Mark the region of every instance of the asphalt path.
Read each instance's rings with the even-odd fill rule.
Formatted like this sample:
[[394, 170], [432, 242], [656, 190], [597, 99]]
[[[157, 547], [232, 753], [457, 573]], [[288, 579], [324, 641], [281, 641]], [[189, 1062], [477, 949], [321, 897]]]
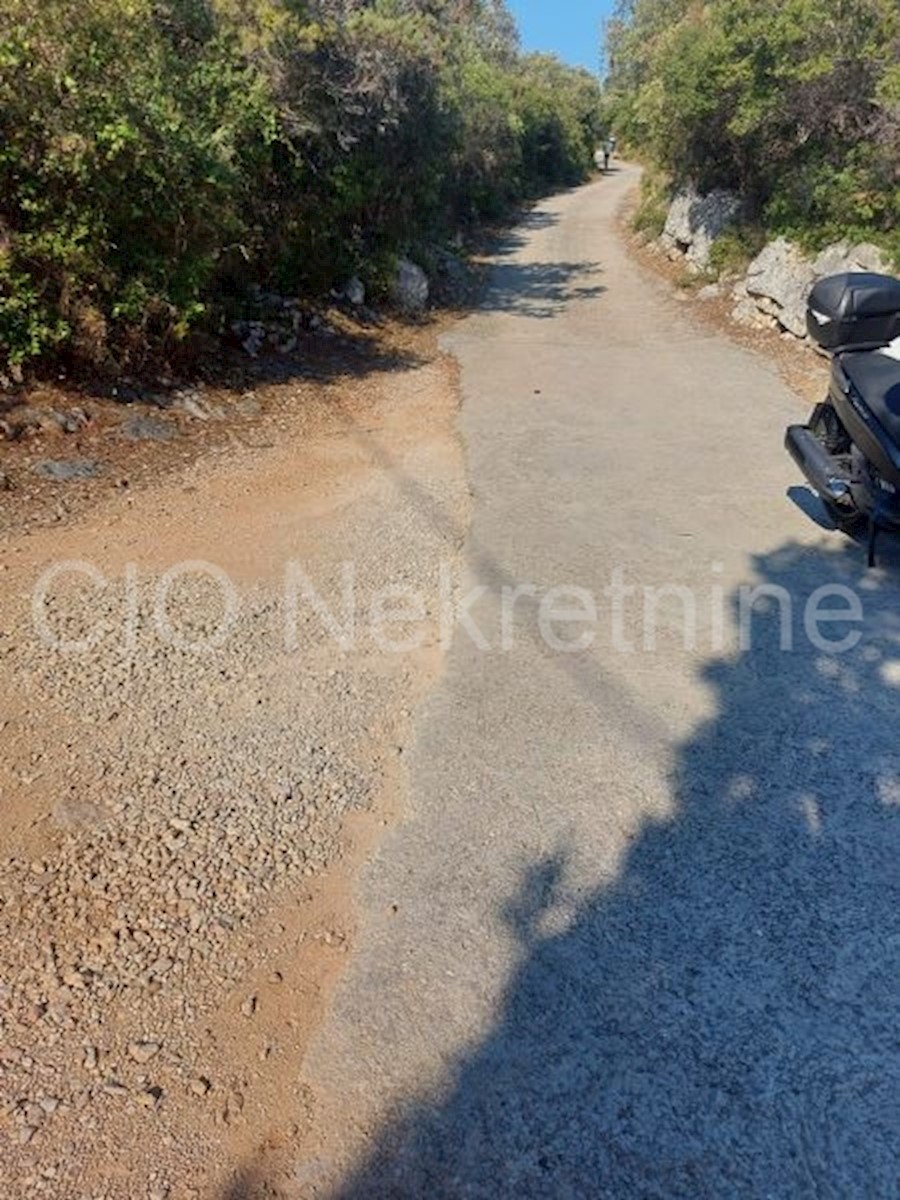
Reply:
[[303, 1071], [318, 1102], [321, 1150], [298, 1166], [298, 1187], [345, 1200], [382, 1198], [895, 1197], [900, 1193], [900, 577], [894, 552], [872, 573], [859, 547], [819, 525], [781, 444], [785, 424], [803, 414], [771, 363], [704, 325], [628, 255], [615, 216], [637, 173], [621, 164], [614, 175], [538, 206], [500, 248], [486, 302], [448, 338], [462, 370], [462, 421], [473, 499], [459, 622], [442, 677], [419, 716], [409, 767], [409, 817], [387, 837], [359, 885], [363, 925], [352, 963]]

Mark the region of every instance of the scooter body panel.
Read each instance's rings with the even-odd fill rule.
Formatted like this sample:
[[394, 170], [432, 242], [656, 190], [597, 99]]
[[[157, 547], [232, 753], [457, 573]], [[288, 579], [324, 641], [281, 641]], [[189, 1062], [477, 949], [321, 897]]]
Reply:
[[833, 361], [829, 398], [841, 423], [852, 441], [863, 455], [892, 487], [900, 490], [900, 448], [887, 433], [856, 390], [841, 368], [840, 361], [838, 357]]

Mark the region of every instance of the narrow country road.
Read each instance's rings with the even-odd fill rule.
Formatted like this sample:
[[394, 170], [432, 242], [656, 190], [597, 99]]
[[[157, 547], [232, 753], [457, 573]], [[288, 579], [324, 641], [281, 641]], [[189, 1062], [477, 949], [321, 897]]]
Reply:
[[[487, 300], [447, 341], [462, 368], [462, 424], [474, 503], [463, 585], [470, 619], [457, 627], [444, 674], [420, 715], [409, 767], [409, 816], [384, 841], [361, 882], [359, 948], [303, 1069], [319, 1114], [316, 1144], [297, 1166], [300, 1193], [366, 1200], [379, 1198], [890, 1197], [897, 1195], [900, 1135], [900, 752], [897, 741], [900, 621], [894, 565], [866, 574], [859, 548], [817, 527], [785, 494], [797, 477], [781, 448], [782, 427], [802, 409], [767, 362], [706, 329], [627, 255], [614, 219], [636, 172], [626, 166], [594, 185], [541, 204], [501, 249]], [[804, 626], [810, 596], [825, 583], [855, 589], [864, 620], [824, 624], [815, 639]], [[746, 622], [743, 645], [736, 637], [739, 587], [768, 585]], [[552, 609], [580, 610], [580, 623], [548, 620]], [[838, 654], [827, 646], [855, 631], [857, 645]], [[846, 594], [821, 606], [849, 612]]]

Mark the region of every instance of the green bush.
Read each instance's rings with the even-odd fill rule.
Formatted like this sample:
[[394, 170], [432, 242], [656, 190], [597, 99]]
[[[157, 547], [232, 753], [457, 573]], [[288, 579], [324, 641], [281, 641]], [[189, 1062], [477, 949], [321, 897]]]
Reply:
[[635, 230], [649, 238], [658, 238], [662, 233], [665, 225], [670, 199], [671, 179], [666, 173], [650, 165], [645, 170], [641, 179], [639, 200], [632, 223]]
[[721, 185], [739, 191], [746, 200], [750, 216], [770, 233], [784, 233], [814, 247], [846, 236], [875, 241], [897, 257], [900, 218], [900, 9], [895, 0], [707, 0], [624, 0], [606, 38], [610, 68], [606, 101], [619, 134], [639, 147], [677, 182], [693, 181], [702, 191]]
[[758, 255], [765, 245], [766, 237], [764, 230], [758, 225], [740, 225], [725, 231], [715, 239], [710, 249], [709, 263], [712, 273], [716, 275], [742, 273], [753, 259]]
[[579, 181], [589, 169], [600, 99], [598, 81], [549, 59], [520, 57], [510, 16], [500, 0], [91, 0], [8, 0], [0, 13], [0, 368], [58, 354], [118, 367], [168, 347], [200, 323], [216, 329], [256, 283], [297, 294], [323, 292], [336, 282], [474, 220], [496, 216], [528, 194]]
[[523, 184], [527, 193], [540, 193], [550, 179], [554, 184], [575, 185], [592, 170], [594, 151], [601, 137], [601, 112], [594, 79], [587, 71], [566, 68], [556, 60], [546, 55], [531, 55], [522, 60], [516, 91], [522, 131]]

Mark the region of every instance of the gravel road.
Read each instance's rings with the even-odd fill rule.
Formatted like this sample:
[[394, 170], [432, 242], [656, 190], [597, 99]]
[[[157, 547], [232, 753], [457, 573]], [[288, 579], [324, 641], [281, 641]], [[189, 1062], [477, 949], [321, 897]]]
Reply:
[[[377, 594], [401, 581], [431, 597], [461, 541], [467, 503], [457, 437], [455, 371], [423, 334], [422, 356], [389, 373], [336, 382], [312, 395], [287, 383], [260, 397], [264, 411], [250, 432], [259, 447], [201, 459], [148, 488], [114, 492], [75, 521], [0, 536], [0, 1195], [11, 1200], [199, 1200], [218, 1195], [247, 1154], [264, 1145], [272, 1155], [306, 1126], [309, 1101], [295, 1070], [353, 938], [346, 876], [395, 806], [409, 714], [440, 660], [437, 621], [425, 615], [417, 654], [387, 654], [361, 618], [352, 654], [340, 650], [311, 601], [287, 584], [292, 563], [343, 621], [345, 562], [353, 565], [353, 599], [362, 615]], [[43, 575], [46, 587], [42, 637], [31, 608]], [[448, 515], [439, 528], [422, 515], [422, 496]], [[416, 504], [397, 483], [396, 472], [414, 484]], [[27, 524], [27, 499], [11, 497]]]
[[[900, 668], [897, 555], [867, 574], [860, 549], [817, 526], [785, 493], [798, 479], [780, 446], [784, 425], [802, 410], [768, 362], [706, 327], [627, 255], [614, 216], [636, 174], [624, 166], [608, 179], [540, 205], [500, 250], [488, 299], [447, 341], [462, 366], [462, 418], [475, 511], [466, 553], [467, 583], [484, 588], [470, 606], [488, 648], [459, 627], [442, 680], [418, 716], [408, 819], [383, 842], [361, 883], [362, 933], [346, 979], [303, 1067], [319, 1110], [317, 1133], [302, 1150], [291, 1193], [361, 1200], [379, 1198], [896, 1197], [900, 1139], [900, 758], [896, 738]], [[560, 584], [589, 590], [598, 608], [590, 647], [552, 647], [540, 629], [540, 599]], [[824, 584], [854, 588], [864, 619], [823, 627], [831, 640], [857, 631], [856, 646], [836, 654], [804, 630], [808, 599]], [[609, 593], [620, 570], [620, 586], [687, 589], [698, 605], [694, 645], [684, 644], [686, 592], [671, 593], [651, 619], [638, 596]], [[736, 638], [739, 589], [751, 583], [784, 589], [758, 601], [743, 646]], [[502, 647], [501, 589], [525, 586], [516, 606]], [[782, 649], [786, 604], [794, 648]]]

